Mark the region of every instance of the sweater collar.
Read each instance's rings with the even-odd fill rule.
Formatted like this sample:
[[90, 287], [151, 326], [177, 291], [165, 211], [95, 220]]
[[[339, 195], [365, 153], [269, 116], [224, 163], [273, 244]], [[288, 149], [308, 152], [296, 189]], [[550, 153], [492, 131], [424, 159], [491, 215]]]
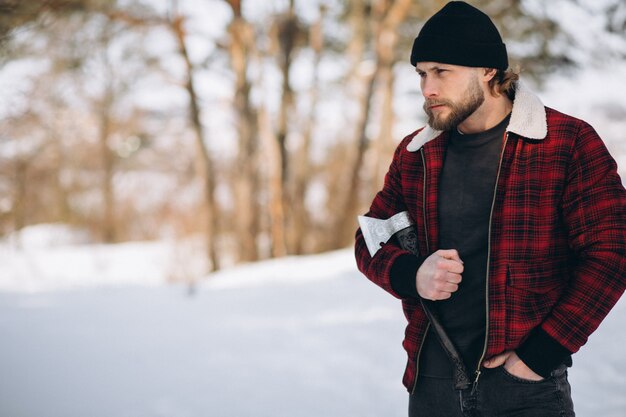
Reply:
[[[530, 139], [541, 140], [547, 136], [547, 123], [545, 107], [537, 95], [532, 92], [523, 82], [519, 81], [515, 83], [515, 96], [509, 124], [505, 130]], [[426, 126], [416, 134], [407, 147], [407, 150], [413, 152], [417, 151], [426, 143], [436, 138], [444, 132]]]

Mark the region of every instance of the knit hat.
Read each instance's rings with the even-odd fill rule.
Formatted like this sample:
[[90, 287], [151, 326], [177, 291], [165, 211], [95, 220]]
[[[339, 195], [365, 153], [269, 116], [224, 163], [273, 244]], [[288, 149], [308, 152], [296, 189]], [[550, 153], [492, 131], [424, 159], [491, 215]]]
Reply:
[[486, 14], [474, 7], [462, 1], [451, 1], [425, 23], [414, 42], [410, 60], [413, 67], [419, 62], [434, 62], [473, 67], [482, 67], [506, 70], [508, 66], [508, 61], [506, 47], [496, 27]]

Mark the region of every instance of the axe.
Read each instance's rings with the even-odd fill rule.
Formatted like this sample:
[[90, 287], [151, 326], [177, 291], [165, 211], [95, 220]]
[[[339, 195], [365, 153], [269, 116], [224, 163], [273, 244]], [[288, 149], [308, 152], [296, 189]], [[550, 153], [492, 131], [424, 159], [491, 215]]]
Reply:
[[[418, 256], [416, 228], [407, 211], [403, 211], [385, 220], [378, 219], [365, 216], [357, 216], [369, 252], [372, 257], [394, 236], [402, 248]], [[470, 380], [464, 363], [458, 351], [449, 337], [435, 312], [427, 306], [427, 301], [418, 295], [422, 307], [442, 347], [453, 364], [453, 374], [455, 389], [460, 390], [469, 388]]]

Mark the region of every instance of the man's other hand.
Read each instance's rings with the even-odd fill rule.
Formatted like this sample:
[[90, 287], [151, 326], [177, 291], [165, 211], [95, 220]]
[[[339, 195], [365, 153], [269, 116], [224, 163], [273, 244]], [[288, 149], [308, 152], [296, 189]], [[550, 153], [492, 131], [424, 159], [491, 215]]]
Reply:
[[454, 292], [456, 292], [461, 281], [462, 281], [463, 263], [455, 249], [439, 250], [429, 256], [423, 263], [418, 270], [416, 276], [416, 286], [418, 294], [423, 298], [430, 300], [444, 300], [450, 298]]
[[522, 361], [514, 351], [509, 351], [493, 357], [483, 362], [483, 366], [487, 368], [495, 368], [503, 365], [505, 370], [510, 374], [521, 379], [531, 381], [542, 381], [544, 378], [534, 372]]

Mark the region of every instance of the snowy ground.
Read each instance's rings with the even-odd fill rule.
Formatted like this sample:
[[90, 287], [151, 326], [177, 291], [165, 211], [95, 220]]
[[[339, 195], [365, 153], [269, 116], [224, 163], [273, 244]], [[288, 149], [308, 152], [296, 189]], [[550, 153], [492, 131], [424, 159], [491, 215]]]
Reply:
[[[350, 249], [319, 256], [285, 259], [240, 267], [217, 274], [191, 292], [182, 284], [158, 284], [163, 275], [142, 279], [140, 267], [163, 259], [155, 245], [98, 246], [91, 253], [85, 246], [75, 247], [58, 245], [53, 248], [28, 248], [18, 251], [2, 246], [0, 252], [0, 417], [244, 417], [293, 417], [406, 416], [407, 396], [400, 382], [405, 360], [401, 344], [404, 322], [399, 303], [356, 272]], [[626, 415], [626, 363], [622, 354], [626, 339], [626, 302], [622, 301], [578, 355], [570, 374], [578, 417], [622, 417]], [[110, 270], [124, 271], [131, 285], [111, 280]], [[84, 273], [91, 285], [72, 286]], [[51, 283], [36, 283], [48, 276], [61, 283], [56, 289]], [[22, 267], [27, 261], [37, 266], [38, 275]], [[30, 281], [22, 286], [16, 277]], [[103, 259], [113, 263], [104, 268]]]

